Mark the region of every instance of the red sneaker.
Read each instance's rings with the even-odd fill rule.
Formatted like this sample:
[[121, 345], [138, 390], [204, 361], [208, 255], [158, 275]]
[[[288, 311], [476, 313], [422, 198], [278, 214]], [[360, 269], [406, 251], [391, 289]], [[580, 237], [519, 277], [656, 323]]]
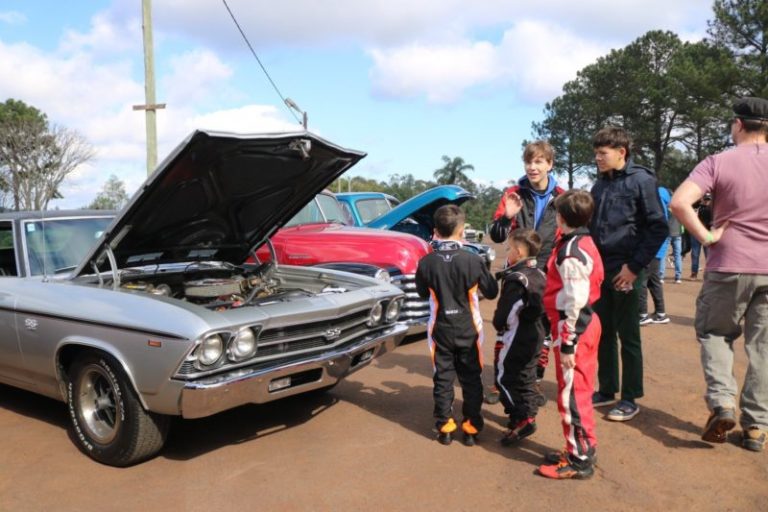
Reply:
[[557, 479], [587, 479], [592, 477], [594, 473], [594, 468], [592, 464], [585, 462], [583, 467], [577, 466], [566, 458], [553, 465], [541, 465], [538, 469], [539, 474], [548, 478]]

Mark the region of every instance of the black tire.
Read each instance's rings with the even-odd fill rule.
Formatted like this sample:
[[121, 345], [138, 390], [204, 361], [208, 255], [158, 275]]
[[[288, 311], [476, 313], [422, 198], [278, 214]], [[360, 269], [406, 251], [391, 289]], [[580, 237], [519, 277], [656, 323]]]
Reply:
[[75, 438], [80, 448], [93, 459], [106, 465], [122, 467], [139, 463], [157, 454], [163, 446], [167, 437], [170, 417], [146, 411], [137, 398], [134, 390], [117, 362], [107, 354], [89, 353], [78, 358], [70, 368], [67, 386], [67, 400]]

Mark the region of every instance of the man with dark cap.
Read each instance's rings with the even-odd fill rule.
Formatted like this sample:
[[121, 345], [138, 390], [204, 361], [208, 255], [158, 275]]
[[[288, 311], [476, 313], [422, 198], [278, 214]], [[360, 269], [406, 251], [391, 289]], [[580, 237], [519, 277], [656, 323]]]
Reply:
[[[671, 209], [693, 236], [709, 249], [703, 285], [696, 302], [695, 332], [701, 346], [701, 360], [706, 382], [706, 399], [710, 412], [702, 437], [706, 442], [725, 443], [728, 430], [735, 428], [737, 384], [733, 374], [733, 343], [743, 332], [748, 365], [739, 403], [743, 448], [762, 452], [768, 440], [768, 259], [765, 252], [768, 247], [768, 203], [765, 199], [765, 192], [768, 188], [768, 99], [748, 97], [735, 101], [731, 132], [735, 147], [709, 157], [698, 164], [672, 197]], [[712, 229], [706, 229], [692, 206], [707, 193], [712, 194], [713, 210]]]

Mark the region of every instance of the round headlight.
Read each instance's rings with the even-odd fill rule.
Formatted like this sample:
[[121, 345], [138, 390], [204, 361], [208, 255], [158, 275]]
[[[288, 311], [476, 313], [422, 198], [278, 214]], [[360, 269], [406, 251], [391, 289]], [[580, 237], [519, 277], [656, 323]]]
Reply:
[[202, 342], [198, 352], [198, 358], [201, 364], [209, 366], [218, 361], [223, 352], [224, 346], [224, 342], [221, 335], [217, 334], [213, 334], [206, 337]]
[[257, 349], [256, 338], [251, 328], [242, 328], [230, 343], [229, 348], [229, 358], [234, 361], [241, 361], [250, 358], [255, 354]]
[[386, 309], [385, 316], [385, 322], [390, 323], [396, 321], [400, 312], [401, 306], [401, 302], [400, 298], [395, 300], [391, 301], [388, 305]]
[[371, 310], [367, 324], [368, 326], [372, 327], [379, 324], [381, 321], [383, 313], [383, 307], [381, 302], [378, 302]]
[[383, 282], [387, 283], [391, 283], [391, 277], [388, 271], [383, 269], [379, 269], [374, 275], [374, 278]]
[[494, 261], [496, 257], [496, 253], [494, 249], [492, 248], [490, 248], [488, 252], [488, 260], [492, 262], [493, 261]]

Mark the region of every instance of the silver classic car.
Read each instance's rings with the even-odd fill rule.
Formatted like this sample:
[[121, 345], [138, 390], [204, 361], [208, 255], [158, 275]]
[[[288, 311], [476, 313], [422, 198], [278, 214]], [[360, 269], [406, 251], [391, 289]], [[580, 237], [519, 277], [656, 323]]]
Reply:
[[21, 212], [0, 214], [0, 382], [67, 402], [76, 441], [87, 455], [107, 465], [128, 466], [156, 455], [166, 440], [170, 417], [199, 418], [245, 404], [267, 402], [288, 396], [329, 387], [399, 343], [407, 328], [396, 323], [404, 295], [398, 288], [376, 279], [333, 270], [262, 263], [243, 264], [270, 236], [323, 188], [363, 157], [362, 153], [343, 149], [308, 133], [250, 136], [196, 131], [169, 156], [116, 218], [105, 212]]

